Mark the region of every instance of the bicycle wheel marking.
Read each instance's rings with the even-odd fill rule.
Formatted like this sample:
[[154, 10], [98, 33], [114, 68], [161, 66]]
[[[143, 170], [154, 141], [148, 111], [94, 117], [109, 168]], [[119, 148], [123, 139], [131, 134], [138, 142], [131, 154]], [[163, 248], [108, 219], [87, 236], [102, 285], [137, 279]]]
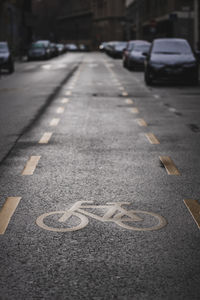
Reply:
[[[167, 225], [166, 220], [161, 216], [156, 213], [138, 210], [127, 210], [121, 206], [124, 205], [128, 205], [132, 203], [124, 202], [116, 203], [118, 202], [108, 203], [105, 205], [94, 205], [92, 201], [77, 201], [71, 208], [67, 210], [59, 211], [55, 211], [43, 214], [37, 218], [36, 223], [38, 226], [45, 230], [56, 232], [71, 232], [76, 231], [82, 229], [87, 226], [89, 222], [89, 218], [91, 218], [104, 223], [114, 223], [123, 228], [127, 230], [136, 231], [153, 231], [158, 230], [162, 228]], [[103, 216], [89, 211], [87, 211], [93, 209], [107, 210], [106, 211]], [[54, 226], [55, 222], [57, 225]]]
[[56, 232], [68, 232], [75, 231], [79, 230], [83, 228], [88, 225], [88, 220], [85, 216], [75, 212], [73, 212], [73, 216], [74, 216], [78, 217], [81, 221], [80, 224], [70, 228], [71, 227], [65, 228], [57, 228], [51, 227], [47, 225], [44, 223], [44, 219], [52, 215], [61, 214], [63, 215], [67, 212], [65, 211], [56, 211], [54, 212], [46, 213], [37, 218], [36, 223], [38, 226], [46, 230]]

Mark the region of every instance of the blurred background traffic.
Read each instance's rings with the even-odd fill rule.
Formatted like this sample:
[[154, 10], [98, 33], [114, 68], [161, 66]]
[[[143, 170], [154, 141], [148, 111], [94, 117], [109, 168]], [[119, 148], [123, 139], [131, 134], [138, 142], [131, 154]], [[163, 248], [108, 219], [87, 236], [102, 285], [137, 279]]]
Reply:
[[[70, 51], [91, 51], [98, 50], [103, 51], [114, 58], [121, 58], [123, 66], [131, 70], [138, 68], [145, 71], [145, 82], [150, 85], [157, 77], [186, 77], [192, 74], [191, 82], [198, 83], [198, 71], [200, 40], [200, 21], [199, 17], [200, 5], [198, 0], [84, 0], [69, 1], [57, 0], [0, 0], [0, 64], [1, 70], [6, 70], [10, 73], [14, 72], [14, 59], [25, 61], [43, 59], [49, 59]], [[155, 52], [152, 57], [152, 42], [159, 38], [167, 38], [162, 44], [162, 53]], [[170, 41], [173, 37], [177, 40]]]

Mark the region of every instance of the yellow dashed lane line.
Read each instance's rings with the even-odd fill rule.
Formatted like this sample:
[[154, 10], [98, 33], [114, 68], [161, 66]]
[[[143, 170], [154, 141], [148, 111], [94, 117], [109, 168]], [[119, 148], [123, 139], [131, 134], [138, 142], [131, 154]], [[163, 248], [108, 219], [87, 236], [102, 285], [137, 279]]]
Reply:
[[191, 214], [199, 229], [200, 229], [200, 205], [197, 200], [189, 199], [185, 199], [184, 202], [186, 206]]
[[170, 157], [166, 156], [160, 156], [160, 158], [159, 156], [160, 160], [164, 166], [169, 176], [170, 175], [174, 175], [179, 176], [180, 174], [180, 173], [173, 161]]
[[5, 232], [12, 216], [14, 213], [21, 199], [21, 197], [8, 197], [5, 202], [3, 206], [0, 211], [0, 233], [2, 236]]
[[27, 163], [26, 164], [26, 165], [22, 173], [23, 176], [28, 175], [33, 175], [34, 172], [41, 157], [42, 156], [31, 156]]

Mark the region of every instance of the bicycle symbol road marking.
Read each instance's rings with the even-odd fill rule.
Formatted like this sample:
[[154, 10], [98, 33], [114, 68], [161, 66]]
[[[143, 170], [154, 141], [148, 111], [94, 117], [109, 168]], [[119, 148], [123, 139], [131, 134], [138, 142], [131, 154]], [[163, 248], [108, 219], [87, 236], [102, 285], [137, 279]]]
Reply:
[[[55, 211], [43, 214], [37, 218], [36, 223], [38, 226], [46, 230], [56, 232], [71, 232], [76, 231], [82, 229], [88, 225], [89, 221], [88, 217], [95, 219], [102, 222], [111, 222], [115, 223], [121, 227], [128, 230], [137, 231], [151, 231], [158, 230], [167, 225], [166, 219], [156, 213], [138, 210], [127, 210], [121, 206], [125, 205], [129, 205], [132, 203], [126, 202], [118, 202], [108, 203], [105, 205], [94, 205], [92, 201], [77, 201], [70, 209], [63, 211]], [[89, 211], [87, 211], [93, 209], [107, 210], [102, 216]], [[61, 227], [52, 225], [48, 225], [48, 221], [52, 219], [52, 217], [58, 217], [55, 221], [53, 218], [53, 225], [56, 221], [59, 225], [65, 227]], [[76, 222], [73, 220], [76, 219]]]

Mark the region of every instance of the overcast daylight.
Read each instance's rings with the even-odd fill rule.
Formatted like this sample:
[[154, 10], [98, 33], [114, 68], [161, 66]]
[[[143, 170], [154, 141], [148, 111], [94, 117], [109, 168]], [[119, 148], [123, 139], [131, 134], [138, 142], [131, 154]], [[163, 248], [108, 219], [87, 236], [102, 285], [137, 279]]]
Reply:
[[0, 300], [200, 300], [200, 66], [200, 0], [0, 0]]

